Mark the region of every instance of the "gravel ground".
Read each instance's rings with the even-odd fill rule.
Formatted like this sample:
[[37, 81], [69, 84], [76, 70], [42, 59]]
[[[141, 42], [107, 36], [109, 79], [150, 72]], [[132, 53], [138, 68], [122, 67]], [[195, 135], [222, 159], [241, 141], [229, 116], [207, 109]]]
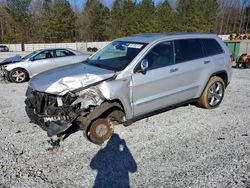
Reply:
[[118, 126], [115, 130], [115, 134], [109, 142], [102, 146], [92, 144], [84, 139], [81, 132], [74, 133], [61, 143], [59, 148], [52, 147], [55, 145], [39, 127], [29, 122], [24, 110], [24, 94], [28, 83], [18, 85], [10, 83], [0, 82], [0, 187], [120, 187], [175, 187], [250, 187], [250, 70], [234, 70], [233, 78], [226, 92], [224, 100], [219, 108], [212, 110], [205, 110], [191, 105], [185, 106], [139, 121], [128, 127]]

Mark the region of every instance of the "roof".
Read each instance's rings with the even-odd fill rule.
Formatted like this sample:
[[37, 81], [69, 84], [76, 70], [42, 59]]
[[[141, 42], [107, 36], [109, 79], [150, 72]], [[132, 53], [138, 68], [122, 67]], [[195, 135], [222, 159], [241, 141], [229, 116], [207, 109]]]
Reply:
[[157, 40], [172, 36], [181, 35], [211, 35], [211, 33], [207, 33], [189, 32], [175, 32], [171, 33], [151, 33], [137, 34], [126, 37], [123, 37], [115, 40], [120, 41], [127, 41], [143, 43], [150, 43]]
[[68, 50], [72, 51], [74, 49], [68, 48], [56, 48], [52, 47], [54, 48], [46, 48], [37, 50], [35, 51], [40, 51], [53, 50]]

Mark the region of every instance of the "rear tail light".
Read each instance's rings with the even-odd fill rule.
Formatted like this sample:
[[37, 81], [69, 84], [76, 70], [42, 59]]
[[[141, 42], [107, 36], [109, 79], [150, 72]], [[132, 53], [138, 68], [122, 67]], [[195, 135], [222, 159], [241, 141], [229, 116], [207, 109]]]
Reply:
[[230, 55], [231, 62], [233, 62], [235, 59], [233, 54]]

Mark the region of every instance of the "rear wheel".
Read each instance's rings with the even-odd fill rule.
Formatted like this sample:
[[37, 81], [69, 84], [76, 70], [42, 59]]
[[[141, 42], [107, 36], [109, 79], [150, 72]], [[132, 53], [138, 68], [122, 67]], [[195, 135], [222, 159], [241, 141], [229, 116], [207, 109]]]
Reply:
[[208, 109], [212, 109], [218, 107], [223, 99], [224, 95], [225, 88], [225, 84], [223, 80], [219, 77], [217, 76], [211, 77], [205, 89], [204, 90], [202, 95], [199, 100], [199, 105], [204, 108]]
[[237, 68], [240, 68], [238, 69], [242, 68], [242, 63], [237, 63]]
[[28, 75], [27, 71], [23, 69], [18, 68], [16, 69], [12, 69], [14, 70], [10, 71], [9, 78], [12, 82], [19, 83], [20, 83], [24, 82], [28, 80]]
[[246, 62], [244, 67], [245, 69], [249, 68], [249, 62]]

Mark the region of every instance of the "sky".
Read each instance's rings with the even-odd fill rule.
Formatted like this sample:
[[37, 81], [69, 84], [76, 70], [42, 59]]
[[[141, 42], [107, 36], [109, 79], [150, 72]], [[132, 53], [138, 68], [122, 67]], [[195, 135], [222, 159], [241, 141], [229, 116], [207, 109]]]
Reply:
[[[69, 0], [69, 1], [74, 9], [77, 10], [81, 10], [83, 7], [86, 0]], [[111, 7], [114, 0], [100, 0], [104, 3], [103, 4], [109, 7]], [[162, 1], [163, 0], [152, 0], [156, 3], [158, 3]]]

